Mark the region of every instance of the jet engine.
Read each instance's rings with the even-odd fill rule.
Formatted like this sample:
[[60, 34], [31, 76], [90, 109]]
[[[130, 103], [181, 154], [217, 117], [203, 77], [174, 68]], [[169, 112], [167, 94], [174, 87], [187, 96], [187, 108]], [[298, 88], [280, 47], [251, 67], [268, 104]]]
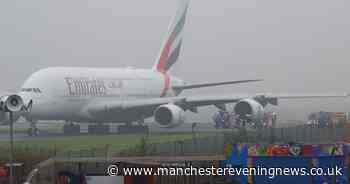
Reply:
[[169, 128], [178, 126], [185, 122], [185, 111], [180, 107], [176, 105], [172, 104], [165, 104], [167, 105], [162, 105], [155, 109], [154, 114], [155, 121], [163, 127]]
[[0, 97], [0, 111], [13, 112], [17, 112], [21, 111], [24, 105], [22, 97], [21, 97], [18, 95], [7, 95]]
[[239, 118], [244, 120], [256, 122], [262, 121], [264, 116], [264, 107], [257, 101], [253, 99], [244, 99], [240, 101], [235, 105], [234, 110], [235, 114], [239, 116]]
[[8, 124], [10, 121], [10, 117], [9, 112], [13, 112], [13, 120], [16, 121], [18, 120], [20, 116], [20, 112], [18, 111], [21, 111], [24, 105], [23, 102], [22, 98], [18, 95], [6, 95], [0, 97], [0, 122], [6, 124]]

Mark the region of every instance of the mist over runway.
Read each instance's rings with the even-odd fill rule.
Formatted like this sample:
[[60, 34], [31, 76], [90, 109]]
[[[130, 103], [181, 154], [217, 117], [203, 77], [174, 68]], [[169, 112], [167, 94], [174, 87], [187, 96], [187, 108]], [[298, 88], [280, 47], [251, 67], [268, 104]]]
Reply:
[[[197, 94], [236, 94], [269, 92], [274, 93], [307, 93], [349, 92], [348, 79], [349, 73], [350, 45], [349, 2], [343, 0], [322, 2], [315, 0], [306, 1], [300, 0], [285, 2], [274, 0], [262, 2], [258, 0], [236, 1], [225, 1], [224, 2], [191, 0], [183, 43], [183, 53], [171, 73], [191, 83], [237, 80], [248, 78], [261, 78], [265, 81], [258, 83], [196, 90], [184, 92], [184, 95]], [[5, 2], [0, 8], [0, 46], [1, 90], [17, 91], [29, 75], [39, 69], [55, 66], [96, 67], [122, 67], [131, 66], [149, 69], [155, 59], [170, 19], [175, 11], [178, 1], [163, 1], [141, 2], [136, 0], [124, 1], [74, 1], [58, 1], [50, 3], [42, 0], [34, 2], [25, 2], [15, 0]], [[350, 111], [349, 100], [326, 100], [308, 101], [303, 100], [282, 102], [276, 110], [282, 119], [303, 119], [311, 111]], [[206, 121], [215, 108], [210, 107], [201, 109], [198, 115], [189, 114], [191, 119]]]

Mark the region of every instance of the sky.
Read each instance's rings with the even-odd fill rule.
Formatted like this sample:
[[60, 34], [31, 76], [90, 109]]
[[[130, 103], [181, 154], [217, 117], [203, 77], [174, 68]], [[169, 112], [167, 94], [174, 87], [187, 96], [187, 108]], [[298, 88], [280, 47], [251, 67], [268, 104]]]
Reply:
[[[276, 93], [290, 94], [313, 93], [339, 93], [350, 92], [348, 83], [350, 63], [350, 1], [344, 0], [307, 0], [282, 1], [278, 0], [223, 0], [219, 1], [191, 0], [184, 33], [183, 47], [180, 59], [170, 73], [191, 83], [209, 82], [248, 79], [264, 79], [264, 82], [189, 91], [183, 95], [202, 94], [215, 94]], [[149, 68], [153, 65], [169, 23], [177, 8], [178, 0], [160, 0], [146, 1], [134, 0], [78, 0], [72, 1], [64, 0], [56, 1], [36, 0], [28, 1], [12, 0], [0, 2], [0, 78], [1, 90], [17, 90], [31, 73], [39, 69], [51, 66], [121, 67], [129, 66]], [[305, 119], [308, 112], [321, 110], [334, 111], [350, 111], [350, 100], [339, 99], [327, 100], [282, 100], [278, 108], [274, 108], [284, 120]], [[190, 116], [195, 119], [207, 120], [215, 108], [206, 108], [198, 115]]]

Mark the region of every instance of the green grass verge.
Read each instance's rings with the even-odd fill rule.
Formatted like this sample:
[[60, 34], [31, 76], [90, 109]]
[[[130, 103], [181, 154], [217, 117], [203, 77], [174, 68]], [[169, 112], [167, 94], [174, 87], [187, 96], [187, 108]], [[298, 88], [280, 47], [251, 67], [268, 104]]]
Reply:
[[[115, 153], [119, 151], [128, 149], [139, 145], [141, 141], [147, 139], [147, 144], [178, 141], [192, 139], [194, 134], [188, 133], [175, 133], [161, 134], [157, 134], [141, 135], [140, 134], [130, 135], [92, 135], [74, 136], [43, 139], [38, 140], [16, 141], [15, 144], [15, 152], [21, 157], [27, 155], [47, 155], [48, 157], [52, 155], [60, 155], [60, 153], [64, 153], [78, 151], [84, 152], [84, 150], [101, 150], [103, 151], [106, 146], [108, 146], [108, 152], [113, 155]], [[8, 159], [9, 142], [0, 142], [0, 161]], [[212, 135], [208, 133], [199, 133], [201, 134], [196, 134], [196, 138], [206, 137]]]

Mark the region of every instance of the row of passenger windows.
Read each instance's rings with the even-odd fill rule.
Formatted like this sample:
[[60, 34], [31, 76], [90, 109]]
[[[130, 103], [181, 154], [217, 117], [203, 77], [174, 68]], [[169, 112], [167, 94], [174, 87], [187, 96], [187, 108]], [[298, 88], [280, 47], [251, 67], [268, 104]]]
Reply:
[[42, 93], [42, 91], [38, 88], [22, 88], [21, 92], [22, 91], [25, 92], [29, 92]]

